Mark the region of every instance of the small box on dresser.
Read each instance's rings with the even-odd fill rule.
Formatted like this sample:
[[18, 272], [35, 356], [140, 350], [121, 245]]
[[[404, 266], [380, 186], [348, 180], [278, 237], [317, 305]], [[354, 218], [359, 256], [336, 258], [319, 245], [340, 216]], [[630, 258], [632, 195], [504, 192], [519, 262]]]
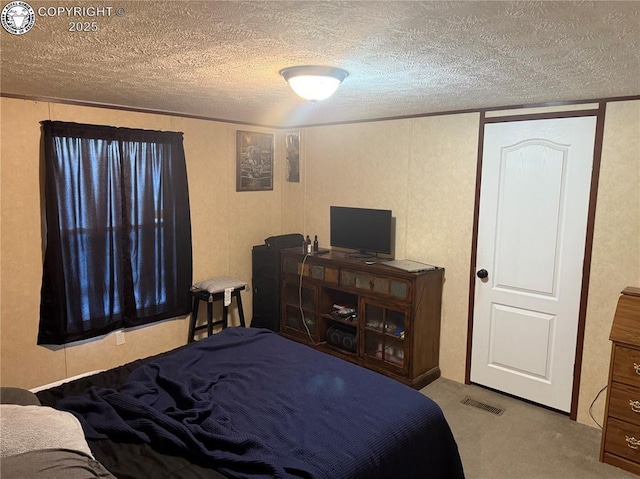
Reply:
[[640, 475], [640, 287], [626, 287], [622, 293], [618, 301], [613, 321], [610, 337], [612, 348], [600, 457], [601, 461]]

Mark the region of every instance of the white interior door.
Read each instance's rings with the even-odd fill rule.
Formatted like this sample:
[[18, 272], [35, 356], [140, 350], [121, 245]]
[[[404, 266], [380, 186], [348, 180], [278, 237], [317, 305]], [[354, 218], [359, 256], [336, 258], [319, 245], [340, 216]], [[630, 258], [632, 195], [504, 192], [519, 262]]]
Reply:
[[595, 116], [486, 124], [485, 128], [479, 214], [476, 270], [488, 273], [484, 280], [476, 277], [471, 362], [471, 381], [566, 412], [570, 412], [586, 233], [596, 122]]

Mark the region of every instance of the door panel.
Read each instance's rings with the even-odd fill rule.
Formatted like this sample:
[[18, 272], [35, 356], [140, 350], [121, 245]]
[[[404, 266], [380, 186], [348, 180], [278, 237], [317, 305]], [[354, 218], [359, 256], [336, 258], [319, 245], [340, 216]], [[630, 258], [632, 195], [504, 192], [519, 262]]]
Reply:
[[[501, 177], [498, 200], [496, 204], [496, 243], [493, 268], [496, 287], [533, 291], [537, 293], [552, 294], [554, 290], [557, 258], [559, 227], [561, 220], [563, 184], [566, 180], [565, 167], [566, 161], [566, 146], [562, 149], [552, 143], [539, 140], [522, 142], [514, 147], [503, 149], [500, 161], [500, 173]], [[523, 255], [522, 250], [526, 250], [530, 254]], [[527, 201], [520, 200], [527, 197]]]
[[489, 277], [476, 281], [471, 362], [471, 381], [564, 411], [570, 410], [582, 277], [596, 120], [595, 116], [487, 124], [485, 128], [478, 228], [477, 269], [486, 269]]
[[[550, 353], [554, 340], [554, 315], [498, 304], [493, 304], [491, 331], [489, 350], [489, 366], [494, 368], [501, 369], [533, 379], [548, 380], [549, 375]], [[523, 344], [526, 349], [522, 349]]]

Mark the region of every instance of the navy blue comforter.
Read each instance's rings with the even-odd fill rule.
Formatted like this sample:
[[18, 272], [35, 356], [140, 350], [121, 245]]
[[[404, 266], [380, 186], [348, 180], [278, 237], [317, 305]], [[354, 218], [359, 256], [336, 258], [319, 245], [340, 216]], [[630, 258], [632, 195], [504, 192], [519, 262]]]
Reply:
[[81, 395], [60, 399], [54, 407], [72, 412], [79, 418], [89, 439], [108, 438], [112, 441], [150, 444], [156, 450], [193, 459], [230, 477], [255, 478], [427, 478], [460, 478], [463, 472], [456, 444], [440, 408], [424, 395], [393, 380], [260, 329], [228, 328], [220, 333], [171, 354], [159, 357], [134, 370], [119, 389], [92, 387]]

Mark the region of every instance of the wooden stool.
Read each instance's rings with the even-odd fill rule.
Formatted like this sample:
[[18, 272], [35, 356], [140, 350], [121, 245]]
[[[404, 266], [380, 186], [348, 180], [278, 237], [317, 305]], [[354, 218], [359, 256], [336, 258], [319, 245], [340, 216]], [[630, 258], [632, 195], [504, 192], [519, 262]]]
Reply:
[[[246, 283], [229, 277], [216, 277], [197, 283], [193, 285], [190, 294], [193, 299], [193, 304], [188, 336], [188, 343], [194, 342], [195, 332], [207, 328], [208, 336], [213, 335], [213, 327], [220, 325], [225, 329], [228, 325], [228, 311], [231, 299], [235, 297], [238, 309], [241, 327], [245, 327], [245, 322], [240, 292], [246, 288]], [[200, 300], [207, 302], [207, 323], [200, 326], [196, 326]], [[223, 301], [223, 306], [222, 319], [217, 321], [213, 321], [213, 303], [216, 301]]]

